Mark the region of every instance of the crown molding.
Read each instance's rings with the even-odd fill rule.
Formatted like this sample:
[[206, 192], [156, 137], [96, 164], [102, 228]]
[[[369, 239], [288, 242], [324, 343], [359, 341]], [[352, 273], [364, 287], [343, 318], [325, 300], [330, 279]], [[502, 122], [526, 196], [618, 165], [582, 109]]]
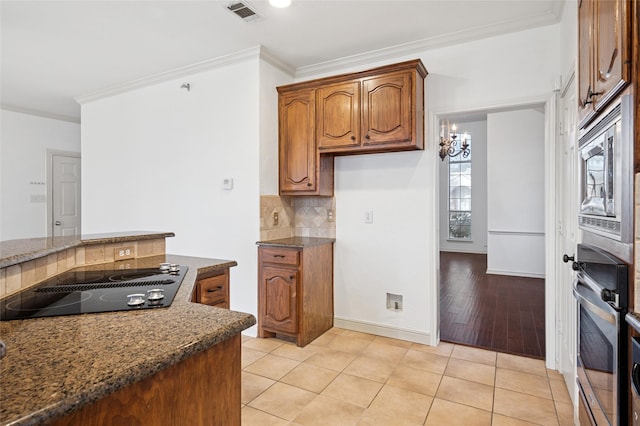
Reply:
[[259, 55], [261, 59], [277, 68], [286, 73], [292, 77], [295, 77], [296, 69], [278, 58], [268, 50], [262, 46], [259, 46], [260, 51]]
[[56, 114], [34, 109], [17, 106], [13, 105], [1, 104], [0, 109], [13, 112], [19, 113], [51, 119], [79, 124], [81, 123], [80, 117], [78, 117], [60, 114]]
[[499, 23], [456, 32], [371, 51], [316, 64], [297, 68], [295, 75], [296, 79], [306, 78], [323, 74], [340, 71], [349, 67], [365, 66], [374, 62], [390, 60], [421, 52], [505, 34], [512, 33], [534, 28], [556, 24], [561, 20], [563, 2], [557, 2], [553, 9], [533, 17], [504, 21]]
[[278, 67], [288, 67], [284, 63], [278, 60], [272, 55], [268, 53], [260, 46], [256, 46], [251, 48], [246, 49], [227, 55], [203, 61], [190, 65], [163, 72], [146, 77], [134, 80], [105, 89], [100, 90], [84, 95], [79, 96], [74, 98], [75, 101], [82, 105], [82, 104], [137, 89], [153, 85], [198, 73], [249, 60], [263, 58]]

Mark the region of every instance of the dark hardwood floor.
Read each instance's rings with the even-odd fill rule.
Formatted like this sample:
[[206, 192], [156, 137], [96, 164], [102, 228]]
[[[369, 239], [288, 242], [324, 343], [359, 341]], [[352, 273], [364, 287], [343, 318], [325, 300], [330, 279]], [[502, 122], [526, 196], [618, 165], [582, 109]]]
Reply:
[[545, 350], [545, 332], [544, 279], [528, 278], [486, 274], [487, 264], [487, 256], [483, 254], [440, 252], [440, 338], [444, 341], [479, 347], [501, 352], [520, 355], [544, 360]]

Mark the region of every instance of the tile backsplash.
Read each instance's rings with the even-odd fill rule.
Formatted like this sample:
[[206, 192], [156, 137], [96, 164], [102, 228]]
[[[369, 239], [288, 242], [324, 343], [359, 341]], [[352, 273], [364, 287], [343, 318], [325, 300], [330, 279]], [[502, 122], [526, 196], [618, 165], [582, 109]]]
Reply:
[[[51, 277], [79, 266], [89, 265], [115, 261], [115, 250], [123, 245], [122, 243], [110, 243], [108, 244], [93, 244], [70, 248], [39, 258], [0, 269], [0, 297], [7, 296], [32, 286]], [[166, 246], [164, 237], [156, 239], [133, 241], [126, 244], [133, 247], [134, 258], [140, 258], [165, 254]]]
[[[260, 222], [261, 240], [270, 240], [295, 236], [331, 238], [335, 238], [335, 197], [282, 197], [275, 195], [263, 195], [260, 200]], [[273, 214], [277, 214], [277, 224]]]

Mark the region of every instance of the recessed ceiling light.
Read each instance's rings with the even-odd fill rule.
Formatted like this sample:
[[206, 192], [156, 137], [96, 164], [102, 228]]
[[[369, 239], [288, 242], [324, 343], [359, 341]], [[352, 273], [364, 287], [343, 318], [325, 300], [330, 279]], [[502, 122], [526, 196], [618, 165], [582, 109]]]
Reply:
[[279, 8], [285, 8], [291, 5], [291, 0], [269, 0], [269, 4], [274, 7]]

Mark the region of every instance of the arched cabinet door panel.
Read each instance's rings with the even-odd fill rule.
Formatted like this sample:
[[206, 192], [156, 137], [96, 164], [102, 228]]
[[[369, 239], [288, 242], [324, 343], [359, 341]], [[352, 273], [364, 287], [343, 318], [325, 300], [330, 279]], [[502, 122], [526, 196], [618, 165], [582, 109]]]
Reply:
[[267, 327], [294, 334], [297, 330], [297, 271], [290, 269], [274, 267], [265, 267], [263, 271], [264, 301], [264, 310], [263, 325]]

